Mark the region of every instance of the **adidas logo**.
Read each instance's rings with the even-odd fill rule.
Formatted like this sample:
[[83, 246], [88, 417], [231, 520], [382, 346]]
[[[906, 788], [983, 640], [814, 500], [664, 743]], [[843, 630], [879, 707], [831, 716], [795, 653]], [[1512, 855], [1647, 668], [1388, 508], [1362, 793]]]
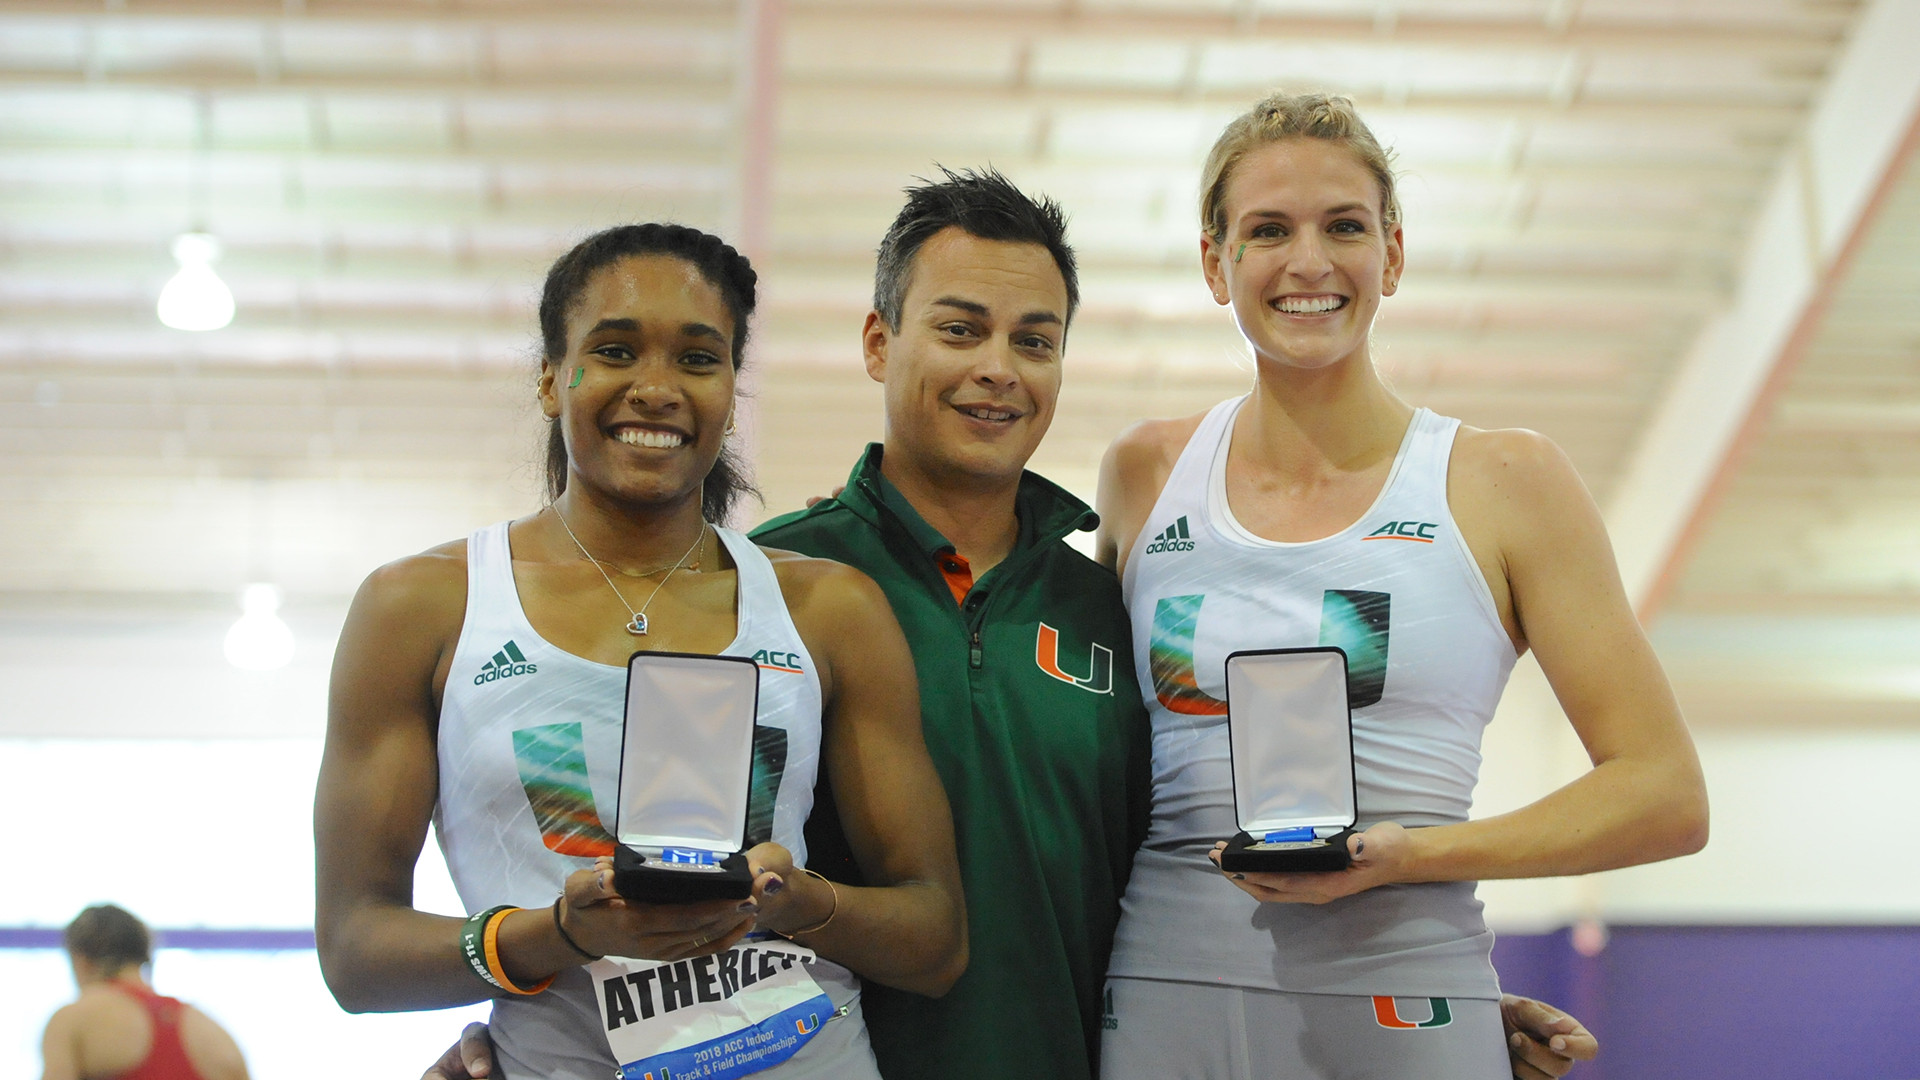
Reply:
[[475, 686], [519, 675], [537, 673], [537, 665], [529, 662], [513, 641], [509, 640], [481, 669], [472, 680]]
[[1196, 545], [1189, 537], [1188, 517], [1182, 515], [1146, 547], [1145, 554], [1153, 554], [1163, 552], [1192, 551]]

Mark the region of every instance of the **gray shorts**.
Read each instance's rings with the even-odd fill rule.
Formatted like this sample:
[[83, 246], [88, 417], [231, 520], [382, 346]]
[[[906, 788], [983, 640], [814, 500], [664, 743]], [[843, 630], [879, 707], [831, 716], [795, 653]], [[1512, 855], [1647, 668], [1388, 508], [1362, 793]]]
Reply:
[[1118, 977], [1108, 979], [1101, 1051], [1101, 1080], [1498, 1080], [1512, 1080], [1498, 1001], [1455, 998], [1379, 998], [1282, 992], [1209, 984]]

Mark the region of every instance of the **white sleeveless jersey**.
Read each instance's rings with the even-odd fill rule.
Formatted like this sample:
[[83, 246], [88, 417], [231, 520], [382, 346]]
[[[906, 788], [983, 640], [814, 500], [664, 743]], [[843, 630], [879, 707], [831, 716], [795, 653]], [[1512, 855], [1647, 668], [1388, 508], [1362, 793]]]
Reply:
[[1153, 808], [1149, 834], [1130, 877], [1111, 969], [1114, 975], [1212, 982], [1295, 992], [1411, 996], [1498, 997], [1489, 958], [1491, 944], [1471, 882], [1386, 886], [1324, 905], [1260, 904], [1233, 886], [1205, 858], [1212, 845], [1240, 831], [1234, 815], [1225, 702], [1225, 657], [1236, 650], [1337, 644], [1347, 652], [1360, 827], [1387, 820], [1414, 827], [1465, 821], [1479, 765], [1479, 742], [1517, 657], [1479, 569], [1452, 519], [1445, 496], [1448, 465], [1458, 421], [1417, 410], [1379, 497], [1360, 519], [1332, 536], [1299, 544], [1268, 541], [1242, 528], [1227, 505], [1224, 468], [1241, 397], [1212, 408], [1184, 449], [1129, 556], [1123, 586], [1132, 619], [1137, 670], [1153, 728]]
[[[443, 695], [438, 732], [439, 791], [435, 828], [455, 885], [469, 914], [504, 903], [533, 908], [551, 904], [569, 873], [612, 851], [627, 669], [586, 660], [549, 644], [530, 626], [516, 590], [506, 521], [473, 532], [468, 542], [468, 592], [465, 618]], [[796, 868], [806, 861], [803, 827], [811, 809], [820, 753], [822, 698], [814, 663], [787, 610], [773, 566], [764, 553], [738, 532], [716, 528], [737, 566], [737, 637], [721, 653], [754, 658], [761, 670], [747, 844], [774, 840], [792, 852]], [[496, 1000], [493, 1023], [505, 1062], [537, 1065], [539, 1076], [605, 1078], [614, 1066], [586, 972], [578, 968], [565, 971], [543, 995]], [[817, 981], [841, 1004], [857, 991], [852, 974], [822, 959], [812, 966]]]

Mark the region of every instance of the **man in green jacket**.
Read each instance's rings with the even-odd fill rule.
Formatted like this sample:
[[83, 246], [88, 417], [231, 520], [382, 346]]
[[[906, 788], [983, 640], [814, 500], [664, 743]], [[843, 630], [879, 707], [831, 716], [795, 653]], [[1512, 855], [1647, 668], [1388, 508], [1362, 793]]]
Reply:
[[[885, 386], [886, 442], [867, 448], [839, 496], [761, 526], [756, 541], [854, 565], [880, 583], [914, 650], [927, 743], [952, 805], [968, 912], [970, 967], [946, 997], [932, 999], [868, 983], [862, 1006], [881, 1071], [889, 1077], [1090, 1077], [1098, 1045], [1102, 983], [1132, 854], [1145, 834], [1150, 730], [1134, 676], [1127, 614], [1114, 575], [1064, 542], [1097, 522], [1086, 504], [1024, 467], [1048, 429], [1061, 383], [1061, 355], [1078, 296], [1075, 269], [1058, 207], [1029, 199], [997, 173], [953, 175], [914, 189], [879, 249], [874, 305], [861, 336], [867, 371]], [[828, 798], [822, 797], [808, 832], [810, 866], [830, 876], [852, 873]]]
[[[866, 368], [885, 387], [886, 441], [867, 448], [838, 496], [766, 523], [752, 534], [758, 543], [852, 564], [883, 588], [914, 652], [926, 740], [952, 807], [969, 920], [970, 967], [948, 994], [936, 1000], [870, 983], [863, 988], [863, 1011], [881, 1071], [892, 1080], [998, 1077], [1091, 1080], [1097, 1071], [1104, 975], [1131, 858], [1147, 827], [1149, 730], [1135, 678], [1127, 615], [1115, 577], [1064, 541], [1097, 523], [1086, 504], [1024, 467], [1048, 429], [1061, 383], [1061, 357], [1078, 298], [1076, 267], [1057, 205], [1028, 198], [997, 172], [957, 173], [913, 189], [879, 248], [874, 303], [861, 337]], [[1508, 999], [1508, 1016], [1538, 1038], [1518, 1037], [1516, 1077], [1560, 1076], [1593, 1040], [1572, 1020], [1526, 999]], [[844, 882], [858, 879], [823, 779], [807, 832], [810, 868]], [[476, 1025], [427, 1077], [484, 1076], [485, 1029]]]

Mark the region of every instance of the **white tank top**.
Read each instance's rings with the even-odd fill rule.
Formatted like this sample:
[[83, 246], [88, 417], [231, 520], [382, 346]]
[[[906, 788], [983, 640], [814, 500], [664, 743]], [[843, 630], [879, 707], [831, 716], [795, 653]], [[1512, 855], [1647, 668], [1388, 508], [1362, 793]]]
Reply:
[[1259, 904], [1225, 880], [1204, 856], [1214, 842], [1236, 834], [1223, 688], [1225, 657], [1238, 650], [1336, 644], [1347, 652], [1360, 826], [1390, 820], [1411, 827], [1466, 821], [1480, 760], [1479, 743], [1517, 657], [1483, 578], [1452, 517], [1446, 499], [1447, 470], [1458, 421], [1416, 411], [1380, 495], [1361, 518], [1332, 536], [1297, 544], [1266, 540], [1241, 527], [1227, 504], [1224, 465], [1243, 396], [1211, 409], [1181, 454], [1128, 559], [1122, 587], [1130, 610], [1141, 690], [1153, 724], [1153, 808], [1149, 834], [1130, 878], [1112, 969], [1113, 974], [1212, 982], [1300, 992], [1481, 997], [1499, 996], [1488, 957], [1491, 944], [1471, 882], [1380, 887], [1327, 905]]
[[[567, 875], [613, 849], [610, 823], [616, 802], [627, 669], [574, 656], [541, 639], [523, 612], [513, 575], [507, 521], [475, 531], [468, 540], [468, 590], [465, 618], [442, 698], [438, 732], [439, 794], [435, 814], [436, 832], [453, 880], [469, 914], [501, 903], [540, 908], [552, 902]], [[715, 527], [737, 566], [737, 637], [720, 653], [754, 658], [761, 672], [747, 844], [774, 840], [792, 852], [796, 868], [805, 862], [804, 824], [811, 810], [820, 754], [822, 695], [814, 663], [789, 614], [772, 564], [761, 550], [736, 531]], [[540, 1076], [605, 1078], [613, 1063], [584, 969], [568, 969], [543, 995], [495, 1001], [495, 1036], [508, 1060], [539, 1063]], [[858, 985], [849, 971], [823, 959], [812, 965], [815, 978], [841, 1005]]]

